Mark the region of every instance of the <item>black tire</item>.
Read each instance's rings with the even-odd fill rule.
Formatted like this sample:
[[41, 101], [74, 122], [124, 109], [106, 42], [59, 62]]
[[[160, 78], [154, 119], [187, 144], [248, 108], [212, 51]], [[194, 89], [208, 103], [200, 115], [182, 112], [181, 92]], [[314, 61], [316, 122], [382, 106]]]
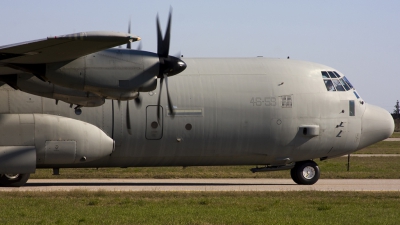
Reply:
[[297, 177], [296, 173], [294, 172], [297, 171], [293, 168], [290, 170], [290, 174], [293, 181], [297, 184], [301, 183], [300, 182]]
[[26, 184], [30, 176], [30, 174], [1, 174], [0, 177], [0, 186], [5, 187], [20, 187]]
[[301, 185], [310, 185], [314, 184], [319, 180], [320, 174], [320, 170], [318, 166], [314, 161], [308, 160], [309, 161], [296, 162], [296, 163], [295, 167], [291, 169], [291, 176], [294, 182]]

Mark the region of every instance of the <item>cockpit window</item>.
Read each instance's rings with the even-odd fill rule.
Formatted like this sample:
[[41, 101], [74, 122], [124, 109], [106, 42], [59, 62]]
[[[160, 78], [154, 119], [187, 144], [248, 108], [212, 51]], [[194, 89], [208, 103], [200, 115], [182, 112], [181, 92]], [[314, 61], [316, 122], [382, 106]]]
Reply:
[[352, 89], [353, 87], [349, 81], [346, 77], [343, 77], [343, 79], [350, 88]]
[[339, 79], [340, 82], [346, 91], [350, 90], [350, 87], [342, 80], [344, 79]]
[[332, 79], [333, 84], [334, 84], [337, 91], [345, 91], [344, 87], [343, 87], [338, 79]]
[[335, 71], [332, 71], [333, 73], [337, 75], [338, 78], [342, 77]]
[[320, 72], [322, 73], [322, 77], [323, 79], [328, 78], [330, 78], [327, 72], [325, 71]]
[[335, 71], [321, 71], [322, 77], [324, 81], [324, 83], [328, 91], [348, 91], [355, 88], [353, 88], [353, 87], [346, 77], [342, 76], [341, 76]]
[[331, 80], [329, 79], [330, 80], [326, 79], [328, 80], [324, 80], [324, 82], [328, 91], [336, 91], [336, 90]]
[[358, 100], [360, 98], [356, 91], [353, 92], [354, 94], [357, 98]]
[[330, 71], [327, 73], [329, 74], [331, 78], [339, 78], [341, 76], [337, 77], [339, 76], [336, 76], [336, 74]]

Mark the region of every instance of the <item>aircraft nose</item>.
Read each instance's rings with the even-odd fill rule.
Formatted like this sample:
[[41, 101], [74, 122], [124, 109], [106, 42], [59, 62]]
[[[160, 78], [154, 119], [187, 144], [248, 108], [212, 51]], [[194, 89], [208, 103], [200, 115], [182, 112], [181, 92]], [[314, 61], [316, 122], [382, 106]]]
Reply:
[[391, 115], [385, 110], [379, 107], [370, 104], [366, 104], [366, 108], [363, 117], [362, 115], [361, 135], [360, 142], [358, 148], [359, 150], [365, 147], [385, 139], [391, 136], [394, 131], [394, 121]]

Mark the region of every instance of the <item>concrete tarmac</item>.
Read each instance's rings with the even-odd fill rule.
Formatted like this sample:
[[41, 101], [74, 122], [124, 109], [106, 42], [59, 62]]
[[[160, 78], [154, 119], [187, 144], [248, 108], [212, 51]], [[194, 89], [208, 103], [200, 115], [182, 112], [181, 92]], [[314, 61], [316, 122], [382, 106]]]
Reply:
[[400, 138], [388, 138], [384, 140], [382, 141], [400, 141]]
[[0, 188], [0, 191], [37, 191], [41, 192], [58, 191], [72, 191], [76, 190], [97, 191], [185, 191], [194, 192], [217, 191], [386, 191], [400, 191], [400, 179], [320, 179], [315, 185], [297, 185], [290, 179], [31, 179], [25, 186], [18, 188]]

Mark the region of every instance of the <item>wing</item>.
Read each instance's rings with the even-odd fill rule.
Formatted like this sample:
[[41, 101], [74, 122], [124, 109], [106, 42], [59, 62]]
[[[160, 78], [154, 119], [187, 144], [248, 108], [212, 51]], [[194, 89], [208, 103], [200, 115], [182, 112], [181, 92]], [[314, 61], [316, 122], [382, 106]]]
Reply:
[[4, 46], [0, 46], [0, 74], [8, 74], [15, 73], [19, 71], [11, 68], [6, 65], [15, 64], [40, 64], [72, 60], [85, 55], [102, 50], [128, 43], [140, 40], [140, 37], [124, 33], [97, 31], [93, 32], [85, 32], [59, 36], [49, 37], [44, 39], [26, 42]]

